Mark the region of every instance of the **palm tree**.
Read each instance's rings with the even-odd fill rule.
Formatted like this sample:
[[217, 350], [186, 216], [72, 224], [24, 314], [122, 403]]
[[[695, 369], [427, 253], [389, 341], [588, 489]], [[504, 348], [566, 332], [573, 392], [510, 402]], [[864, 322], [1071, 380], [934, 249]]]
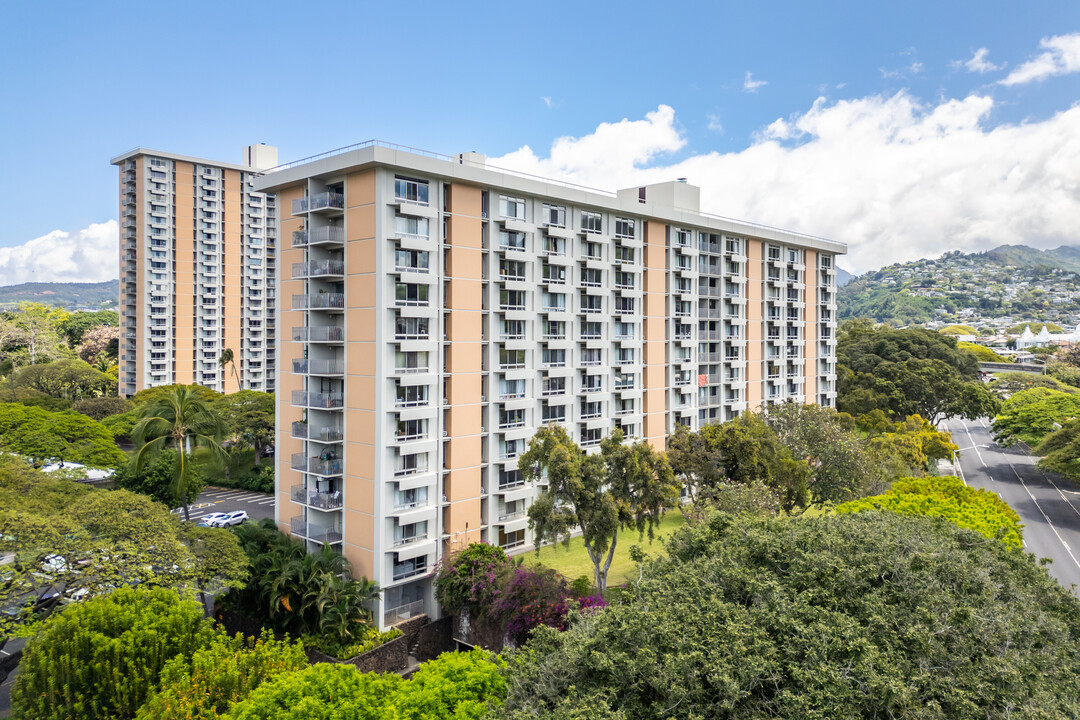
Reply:
[[242, 389], [240, 380], [234, 359], [234, 354], [231, 348], [225, 348], [222, 353], [219, 359], [219, 366], [224, 369], [226, 365], [231, 365], [237, 384], [237, 388], [238, 390]]
[[136, 449], [131, 465], [137, 474], [166, 448], [171, 447], [177, 451], [178, 459], [170, 488], [175, 498], [182, 504], [185, 520], [190, 520], [188, 500], [188, 481], [190, 477], [192, 453], [197, 447], [206, 449], [215, 463], [227, 462], [227, 455], [221, 444], [225, 428], [220, 415], [192, 387], [177, 385], [138, 411], [138, 421], [131, 433]]

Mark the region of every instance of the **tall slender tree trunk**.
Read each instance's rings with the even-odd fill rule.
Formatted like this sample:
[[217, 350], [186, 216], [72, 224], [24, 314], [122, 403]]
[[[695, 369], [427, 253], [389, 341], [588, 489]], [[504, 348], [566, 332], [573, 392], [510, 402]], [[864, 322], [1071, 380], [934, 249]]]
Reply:
[[185, 521], [190, 522], [190, 514], [185, 477], [187, 470], [187, 460], [191, 450], [191, 439], [189, 435], [184, 437], [184, 446], [180, 454], [180, 472], [177, 489], [181, 500]]

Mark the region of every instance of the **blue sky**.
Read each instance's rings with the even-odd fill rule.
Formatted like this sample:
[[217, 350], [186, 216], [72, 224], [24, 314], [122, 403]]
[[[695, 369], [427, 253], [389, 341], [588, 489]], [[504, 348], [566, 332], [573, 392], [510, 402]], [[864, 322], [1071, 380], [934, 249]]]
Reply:
[[108, 158], [139, 145], [236, 163], [242, 146], [257, 141], [279, 146], [282, 162], [372, 138], [443, 152], [477, 150], [505, 165], [611, 188], [683, 174], [702, 187], [706, 210], [843, 240], [853, 247], [845, 265], [859, 270], [948, 249], [982, 250], [1007, 241], [1049, 246], [1080, 242], [1071, 229], [1080, 226], [1080, 117], [1072, 108], [1080, 96], [1080, 4], [979, 2], [578, 3], [65, 3], [8, 3], [0, 29], [1, 156], [8, 170], [0, 175], [0, 285], [34, 279], [94, 280], [115, 277], [116, 173]]

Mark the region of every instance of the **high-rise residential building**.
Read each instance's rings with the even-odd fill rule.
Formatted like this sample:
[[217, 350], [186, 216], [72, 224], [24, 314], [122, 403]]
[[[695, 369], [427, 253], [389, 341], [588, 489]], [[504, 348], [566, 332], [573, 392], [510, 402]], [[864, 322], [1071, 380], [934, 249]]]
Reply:
[[[176, 383], [197, 383], [225, 393], [243, 389], [273, 391], [275, 376], [275, 307], [277, 211], [274, 198], [252, 189], [257, 173], [277, 164], [277, 148], [255, 144], [243, 150], [243, 163], [237, 165], [138, 148], [111, 159], [120, 174], [120, 394], [127, 397], [145, 388]], [[222, 354], [231, 349], [234, 361], [223, 365]]]
[[421, 611], [436, 612], [429, 574], [441, 556], [472, 541], [486, 541], [510, 550], [530, 544], [526, 509], [540, 489], [523, 480], [516, 461], [539, 426], [559, 422], [582, 447], [593, 448], [614, 428], [661, 448], [677, 424], [697, 427], [784, 400], [833, 405], [835, 396], [835, 256], [846, 251], [841, 243], [700, 213], [698, 187], [678, 181], [607, 193], [488, 167], [482, 155], [438, 156], [367, 143], [282, 167], [255, 180], [256, 189], [279, 196], [282, 290], [278, 423], [277, 516], [280, 527], [314, 546], [326, 542], [339, 547], [358, 571], [384, 587], [378, 617], [384, 626]]

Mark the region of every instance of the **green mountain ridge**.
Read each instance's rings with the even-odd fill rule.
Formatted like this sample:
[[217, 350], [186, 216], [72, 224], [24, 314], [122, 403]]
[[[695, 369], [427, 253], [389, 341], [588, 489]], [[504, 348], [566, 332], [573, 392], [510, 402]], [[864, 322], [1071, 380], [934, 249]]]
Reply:
[[867, 317], [896, 326], [921, 324], [934, 320], [950, 322], [969, 322], [1007, 317], [1017, 320], [1051, 321], [1063, 325], [1075, 325], [1080, 318], [1080, 247], [1068, 246], [1042, 250], [1022, 245], [1004, 245], [984, 252], [965, 254], [955, 251], [934, 259], [923, 259], [892, 265], [860, 275], [838, 290], [838, 313], [840, 318]]
[[110, 280], [98, 283], [52, 283], [34, 282], [0, 287], [0, 307], [13, 306], [21, 302], [35, 302], [60, 307], [113, 307], [117, 305], [119, 293], [119, 280]]

